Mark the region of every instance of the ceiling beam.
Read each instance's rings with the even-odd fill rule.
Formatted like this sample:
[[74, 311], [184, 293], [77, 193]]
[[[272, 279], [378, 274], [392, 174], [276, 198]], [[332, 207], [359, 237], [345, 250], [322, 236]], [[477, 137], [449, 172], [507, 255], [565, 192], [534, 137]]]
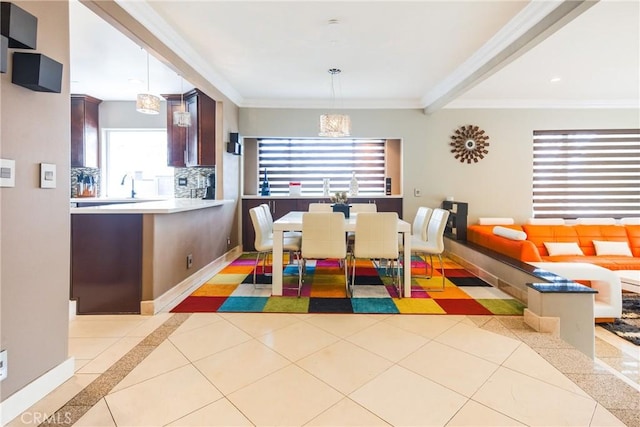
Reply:
[[600, 0], [559, 0], [555, 2], [546, 2], [532, 1], [501, 30], [466, 61], [431, 91], [422, 98], [425, 114], [430, 114], [445, 106], [525, 53], [547, 38], [598, 2]]
[[169, 47], [114, 0], [80, 0], [81, 3], [122, 33], [169, 68], [214, 99], [218, 101], [229, 101], [234, 104], [238, 105], [223, 93], [189, 63], [182, 59], [174, 50]]

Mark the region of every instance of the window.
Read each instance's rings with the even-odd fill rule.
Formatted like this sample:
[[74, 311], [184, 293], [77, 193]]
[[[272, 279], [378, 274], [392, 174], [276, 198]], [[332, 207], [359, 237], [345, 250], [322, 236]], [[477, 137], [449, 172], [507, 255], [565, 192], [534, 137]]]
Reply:
[[533, 142], [533, 209], [534, 217], [561, 217], [567, 219], [582, 217], [618, 217], [640, 216], [640, 128], [631, 130], [582, 130], [560, 131], [534, 131]]
[[332, 193], [336, 191], [348, 191], [352, 172], [355, 171], [359, 186], [359, 195], [384, 195], [385, 191], [386, 139], [268, 139], [258, 139], [258, 163], [260, 174], [260, 186], [264, 178], [264, 170], [268, 170], [268, 177], [272, 195], [286, 195], [289, 191], [289, 182], [300, 182], [303, 195], [323, 194], [323, 178], [329, 178]]
[[167, 134], [165, 129], [124, 130], [114, 129], [106, 129], [104, 133], [103, 156], [103, 183], [108, 197], [131, 197], [131, 179], [135, 180], [135, 187], [136, 197], [172, 197], [174, 193], [174, 173], [173, 168], [167, 166]]

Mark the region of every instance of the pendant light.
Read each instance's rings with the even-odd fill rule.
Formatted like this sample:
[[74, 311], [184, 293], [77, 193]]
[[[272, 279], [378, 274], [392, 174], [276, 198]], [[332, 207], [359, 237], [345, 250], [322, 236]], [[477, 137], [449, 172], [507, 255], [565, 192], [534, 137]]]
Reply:
[[173, 122], [175, 126], [182, 127], [187, 127], [191, 126], [191, 117], [190, 113], [186, 109], [186, 104], [184, 103], [183, 92], [183, 80], [184, 82], [182, 75], [181, 78], [181, 111], [177, 111], [173, 112]]
[[147, 93], [142, 93], [137, 95], [136, 110], [141, 113], [146, 114], [159, 114], [160, 110], [160, 98], [157, 96], [150, 93], [149, 72], [149, 54], [147, 51]]
[[[345, 137], [350, 136], [351, 130], [350, 116], [343, 114], [324, 114], [320, 116], [320, 129], [319, 136], [328, 137]], [[342, 71], [338, 68], [332, 68], [328, 70], [331, 76], [331, 85], [332, 103], [335, 107], [335, 76], [339, 75]]]

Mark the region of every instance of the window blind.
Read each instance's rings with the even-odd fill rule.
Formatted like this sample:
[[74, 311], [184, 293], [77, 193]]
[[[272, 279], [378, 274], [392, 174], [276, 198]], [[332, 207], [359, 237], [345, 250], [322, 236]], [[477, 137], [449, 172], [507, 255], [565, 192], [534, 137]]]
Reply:
[[300, 182], [302, 195], [323, 195], [323, 178], [329, 178], [331, 195], [337, 191], [348, 191], [352, 174], [355, 170], [359, 188], [359, 195], [385, 195], [385, 139], [283, 139], [263, 138], [258, 140], [259, 186], [263, 184], [265, 168], [267, 172], [272, 195], [288, 195], [290, 182]]
[[561, 217], [567, 219], [582, 217], [625, 217], [640, 216], [640, 128], [629, 130], [586, 130], [534, 131], [533, 138], [533, 215], [538, 218]]

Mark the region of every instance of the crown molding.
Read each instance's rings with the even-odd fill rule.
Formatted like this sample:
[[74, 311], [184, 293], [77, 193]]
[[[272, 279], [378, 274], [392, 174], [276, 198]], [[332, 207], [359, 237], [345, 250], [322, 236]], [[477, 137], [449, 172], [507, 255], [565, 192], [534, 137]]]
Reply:
[[338, 112], [347, 109], [422, 109], [419, 99], [409, 100], [383, 99], [344, 100], [338, 107], [330, 101], [324, 100], [294, 99], [281, 99], [277, 100], [269, 99], [259, 99], [245, 99], [241, 107], [244, 108], [289, 108], [312, 109], [322, 109], [336, 111]]
[[600, 100], [587, 100], [587, 101], [548, 99], [525, 99], [515, 100], [493, 99], [481, 99], [471, 100], [457, 99], [444, 106], [443, 109], [633, 109], [640, 110], [640, 100], [636, 99]]

